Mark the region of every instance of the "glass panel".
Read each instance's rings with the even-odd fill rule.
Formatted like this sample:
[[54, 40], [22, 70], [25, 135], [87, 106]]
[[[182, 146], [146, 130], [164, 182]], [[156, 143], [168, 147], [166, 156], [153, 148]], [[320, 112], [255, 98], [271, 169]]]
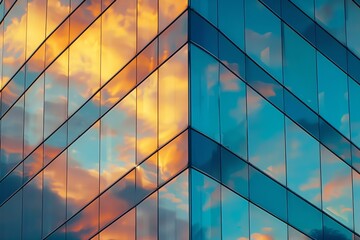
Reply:
[[292, 2], [296, 5], [310, 17], [313, 19], [314, 19], [314, 14], [315, 10], [314, 5], [314, 0], [305, 0], [307, 1], [301, 0], [291, 0], [291, 2]]
[[220, 118], [221, 140], [222, 145], [229, 149], [244, 159], [247, 159], [247, 134], [246, 111], [246, 87], [245, 83], [238, 78], [224, 67], [221, 64], [220, 71]]
[[345, 7], [344, 0], [339, 0], [335, 1], [329, 0], [315, 0], [315, 18], [318, 23], [333, 35], [340, 41], [345, 44]]
[[311, 240], [310, 238], [293, 228], [289, 226], [288, 227], [288, 236], [289, 238], [287, 239], [296, 240]]
[[360, 16], [359, 5], [358, 5], [352, 0], [346, 0], [345, 5], [346, 3], [346, 36], [347, 44], [348, 48], [354, 52], [357, 56], [360, 56], [360, 36], [357, 32], [358, 28], [358, 24], [360, 21]]
[[101, 175], [100, 184], [100, 191], [103, 190], [135, 166], [136, 120], [136, 92], [134, 91], [128, 95], [104, 116], [101, 120], [101, 154], [100, 171]]
[[249, 192], [248, 185], [248, 164], [227, 150], [221, 147], [221, 182], [232, 190], [245, 197], [248, 197], [248, 190]]
[[43, 215], [42, 217], [43, 223], [42, 227], [43, 231], [43, 236], [46, 236], [58, 226], [65, 221], [66, 213], [66, 180], [67, 152], [65, 151], [60, 155], [44, 169], [43, 178]]
[[158, 0], [159, 8], [159, 32], [163, 30], [166, 27], [178, 16], [185, 10], [188, 5], [188, 0], [179, 0], [175, 1], [171, 0]]
[[[41, 239], [42, 237], [42, 195], [43, 191], [42, 186], [42, 173], [40, 173], [26, 185], [23, 189], [23, 201], [22, 230], [22, 239]], [[11, 213], [10, 218], [14, 217]]]
[[135, 227], [135, 210], [133, 209], [120, 218], [100, 233], [100, 239], [103, 240], [122, 239], [131, 240], [135, 240], [135, 232], [136, 234]]
[[218, 142], [220, 142], [220, 127], [219, 96], [219, 62], [203, 51], [191, 44], [191, 108], [191, 125], [196, 129]]
[[0, 182], [0, 204], [1, 204], [21, 187], [23, 183], [23, 165], [22, 163], [16, 167], [9, 175]]
[[37, 174], [42, 167], [43, 167], [43, 163], [44, 151], [43, 144], [42, 144], [36, 149], [27, 157], [23, 163], [24, 165], [24, 169], [23, 180], [24, 184], [26, 182], [36, 174]]
[[218, 0], [218, 25], [219, 29], [233, 41], [239, 48], [243, 50], [245, 49], [244, 42], [244, 37], [245, 33], [244, 31], [245, 25], [244, 27], [245, 22], [244, 15], [244, 0], [238, 1], [240, 0]]
[[354, 200], [353, 198], [354, 208], [354, 228], [357, 233], [360, 233], [360, 174], [354, 170], [352, 171], [353, 175], [353, 194]]
[[126, 1], [117, 1], [112, 5], [107, 10], [102, 16], [101, 45], [101, 84], [103, 85], [135, 55], [136, 49], [136, 0], [128, 0]]
[[159, 184], [163, 183], [167, 181], [178, 173], [185, 168], [188, 164], [188, 132], [186, 131], [165, 146], [161, 149], [160, 149], [158, 157], [159, 157], [158, 169], [159, 179]]
[[[47, 66], [68, 46], [69, 42], [69, 30], [70, 22], [68, 18], [67, 20], [60, 25], [49, 37], [46, 41], [46, 46], [45, 65]], [[56, 14], [52, 15], [56, 17]]]
[[41, 45], [34, 53], [31, 57], [26, 64], [25, 69], [26, 67], [25, 85], [25, 89], [27, 89], [42, 73], [44, 69], [45, 65], [45, 48], [46, 48], [45, 44], [41, 44]]
[[159, 146], [163, 145], [178, 133], [183, 130], [188, 126], [188, 57], [188, 49], [186, 45], [162, 66], [159, 71], [159, 99], [158, 97], [159, 105]]
[[203, 172], [220, 181], [220, 145], [201, 134], [197, 132], [192, 130], [191, 133], [191, 141], [190, 139], [191, 147], [191, 166], [196, 168]]
[[99, 224], [99, 201], [100, 200], [96, 199], [84, 209], [76, 215], [66, 223], [66, 239], [88, 239], [93, 235], [98, 232]]
[[[191, 8], [201, 15], [215, 26], [217, 26], [218, 22], [218, 1], [216, 0], [210, 0], [206, 1], [198, 0], [191, 0]], [[232, 7], [235, 8], [235, 6]]]
[[155, 37], [157, 33], [158, 23], [158, 0], [139, 0], [137, 3], [137, 51], [139, 51]]
[[14, 5], [4, 20], [4, 30], [3, 63], [3, 80], [2, 87], [6, 84], [24, 62], [25, 58], [26, 37], [27, 15], [27, 0], [18, 0]]
[[360, 109], [360, 86], [353, 79], [349, 78], [348, 77], [349, 85], [349, 96], [350, 116], [350, 123], [351, 135], [351, 139], [356, 145], [360, 147], [360, 111], [357, 110]]
[[18, 163], [22, 160], [23, 154], [23, 130], [24, 122], [23, 124], [24, 108], [24, 97], [22, 97], [1, 120], [1, 161], [0, 176], [1, 178], [9, 171]]
[[324, 214], [323, 213], [324, 227], [324, 239], [336, 239], [347, 240], [351, 240], [353, 239], [353, 235], [349, 230], [345, 228], [337, 222], [335, 221], [331, 218]]
[[137, 83], [139, 83], [144, 80], [144, 78], [148, 76], [158, 65], [158, 43], [157, 39], [152, 42], [139, 54], [138, 53], [136, 61], [137, 63]]
[[250, 234], [251, 240], [266, 239], [287, 239], [287, 225], [281, 221], [264, 211], [252, 204], [250, 204]]
[[318, 207], [321, 208], [320, 169], [320, 150], [318, 141], [311, 137], [303, 130], [286, 117], [286, 146], [287, 186], [301, 196]]
[[51, 160], [55, 158], [59, 153], [67, 147], [67, 123], [63, 124], [58, 130], [45, 141], [44, 146], [44, 165], [48, 164]]
[[44, 114], [44, 139], [48, 136], [67, 119], [67, 114], [68, 78], [68, 51], [66, 51], [45, 71], [45, 91]]
[[21, 229], [22, 223], [22, 191], [20, 191], [14, 196], [0, 208], [0, 215], [3, 216], [12, 216], [10, 217], [1, 217], [0, 220], [0, 238], [3, 239], [22, 239], [21, 233], [22, 233]]
[[322, 192], [323, 210], [336, 219], [350, 228], [354, 227], [353, 226], [353, 208], [352, 189], [351, 168], [328, 150], [322, 146], [321, 150]]
[[327, 59], [319, 53], [317, 54], [318, 80], [318, 87], [319, 109], [319, 113], [333, 126], [347, 137], [350, 138], [349, 125], [348, 90], [347, 75], [343, 72]]
[[[16, 101], [21, 95], [24, 91], [25, 75], [25, 69], [24, 67], [19, 70], [11, 81], [5, 87], [2, 92], [2, 102], [1, 115], [5, 115], [4, 114]], [[5, 78], [5, 76], [4, 75], [3, 78], [3, 82]], [[5, 68], [5, 65], [2, 67]]]
[[43, 138], [43, 121], [44, 99], [44, 76], [42, 75], [28, 90], [25, 95], [25, 111], [24, 116], [25, 114], [24, 125], [24, 158], [37, 146], [42, 142]]
[[100, 20], [96, 20], [70, 47], [69, 56], [69, 97], [68, 116], [72, 115], [100, 86]]
[[157, 108], [158, 84], [158, 76], [156, 71], [145, 80], [142, 84], [137, 87], [136, 95], [137, 104], [136, 113], [137, 111], [136, 149], [136, 155], [137, 163], [141, 162], [144, 159], [157, 149], [157, 139], [158, 113]]
[[281, 33], [281, 21], [274, 15], [259, 1], [245, 0], [245, 30], [246, 50], [247, 54], [272, 75], [280, 82], [282, 82], [282, 56]]
[[179, 240], [184, 240], [189, 239], [189, 198], [188, 175], [188, 171], [185, 171], [160, 189], [159, 192], [159, 200], [158, 204], [159, 208], [159, 220], [158, 226], [159, 236], [159, 240], [166, 240], [170, 239]]
[[249, 176], [250, 200], [254, 203], [265, 209], [284, 221], [288, 220], [287, 219], [287, 208], [286, 189], [268, 177], [252, 167], [250, 167]]
[[286, 87], [316, 112], [318, 111], [317, 90], [316, 67], [316, 50], [307, 42], [296, 33], [284, 24], [284, 83]]
[[306, 202], [302, 199], [292, 193], [288, 191], [288, 219], [290, 224], [306, 234], [316, 239], [323, 239], [323, 234], [322, 213], [317, 209], [313, 206]]
[[123, 214], [133, 206], [135, 201], [135, 171], [131, 171], [131, 172], [115, 184], [102, 195], [100, 197], [100, 228], [104, 227], [119, 216]]
[[157, 214], [158, 206], [157, 204], [158, 198], [157, 192], [153, 194], [136, 207], [136, 226], [137, 240], [157, 240], [158, 238], [157, 230], [158, 218]]
[[266, 173], [281, 183], [285, 185], [286, 180], [285, 165], [285, 151], [284, 128], [284, 115], [276, 109], [269, 103], [248, 87], [247, 91], [248, 131], [249, 161]]
[[37, 47], [41, 44], [45, 37], [46, 15], [47, 0], [28, 0], [28, 6], [27, 12], [28, 10], [27, 23], [27, 33], [26, 38], [27, 36], [26, 54], [27, 58], [32, 54]]
[[[46, 18], [47, 16], [46, 29], [46, 36], [50, 35], [51, 32], [68, 16], [70, 8], [70, 0], [62, 0], [58, 1], [47, 1], [47, 11]], [[67, 40], [68, 39], [68, 35], [65, 35]]]
[[75, 213], [96, 196], [99, 192], [99, 123], [97, 123], [92, 127], [68, 148], [68, 163], [67, 168], [68, 172], [67, 177], [67, 218], [71, 217]]
[[191, 173], [191, 209], [192, 239], [221, 239], [221, 223], [220, 188], [220, 184], [202, 174], [197, 171], [193, 170]]
[[249, 240], [249, 205], [248, 201], [247, 201], [226, 188], [221, 186], [221, 200], [222, 232], [222, 240], [231, 240], [235, 239], [240, 240]]
[[147, 195], [156, 189], [157, 185], [157, 168], [158, 156], [156, 152], [155, 154], [138, 166], [136, 168], [136, 188], [138, 200], [142, 199]]

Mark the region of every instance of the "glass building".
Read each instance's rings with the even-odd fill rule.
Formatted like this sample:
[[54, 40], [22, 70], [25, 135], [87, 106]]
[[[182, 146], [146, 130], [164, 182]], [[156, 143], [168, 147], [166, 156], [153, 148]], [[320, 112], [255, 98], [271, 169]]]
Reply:
[[205, 240], [306, 240], [360, 240], [360, 0], [12, 0], [1, 0], [0, 5], [1, 118], [0, 125], [0, 239], [58, 239], [183, 240], [188, 239]]

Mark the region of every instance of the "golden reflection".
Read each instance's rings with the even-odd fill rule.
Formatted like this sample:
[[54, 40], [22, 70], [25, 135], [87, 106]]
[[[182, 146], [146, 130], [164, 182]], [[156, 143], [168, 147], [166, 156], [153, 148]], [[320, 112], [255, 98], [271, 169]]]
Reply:
[[155, 37], [157, 33], [158, 21], [158, 14], [157, 10], [158, 4], [158, 0], [138, 0], [138, 17], [137, 21], [138, 27], [138, 34], [137, 51], [139, 51], [149, 42]]
[[45, 189], [52, 192], [57, 196], [55, 197], [66, 200], [66, 151], [65, 151], [46, 167], [44, 171], [44, 189]]
[[135, 0], [128, 0], [126, 1], [118, 1], [111, 5], [102, 16], [102, 35], [101, 58], [101, 84], [105, 83], [122, 67], [135, 55], [136, 41], [136, 4]]
[[188, 132], [186, 131], [162, 148], [159, 152], [159, 181], [164, 182], [186, 167], [188, 163]]
[[155, 190], [157, 185], [157, 162], [158, 158], [157, 154], [155, 154], [152, 156], [143, 163], [140, 165], [136, 167], [136, 186], [138, 190], [142, 189], [150, 192], [151, 190]]
[[188, 126], [188, 46], [186, 45], [162, 66], [159, 71], [159, 142], [159, 146], [163, 145], [178, 133]]
[[[50, 35], [54, 30], [65, 18], [69, 13], [70, 5], [69, 7], [70, 1], [71, 0], [49, 0], [51, 1], [47, 1], [47, 9], [46, 32], [46, 36]], [[68, 35], [64, 35], [64, 37], [68, 38]]]
[[135, 211], [134, 209], [129, 212], [113, 223], [105, 229], [100, 233], [100, 239], [103, 240], [122, 239], [131, 240], [135, 240]]
[[26, 57], [29, 58], [30, 56], [36, 49], [41, 44], [45, 37], [46, 10], [47, 4], [47, 0], [29, 0], [28, 3], [27, 10], [28, 14], [27, 19], [27, 34]]
[[158, 0], [159, 2], [159, 31], [161, 31], [168, 25], [178, 16], [180, 15], [180, 13], [184, 11], [188, 5], [188, 0], [179, 0], [175, 1], [171, 0]]

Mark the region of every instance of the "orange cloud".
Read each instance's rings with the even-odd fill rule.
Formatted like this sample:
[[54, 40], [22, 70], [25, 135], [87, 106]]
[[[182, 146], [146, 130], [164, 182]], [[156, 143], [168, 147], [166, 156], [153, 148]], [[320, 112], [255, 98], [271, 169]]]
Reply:
[[259, 233], [254, 233], [252, 234], [251, 235], [251, 240], [274, 240], [274, 238], [270, 235]]
[[351, 187], [351, 181], [350, 176], [337, 176], [337, 177], [333, 179], [333, 180], [326, 183], [323, 187], [323, 193], [322, 198], [324, 202], [328, 202], [338, 198], [343, 197], [347, 189]]

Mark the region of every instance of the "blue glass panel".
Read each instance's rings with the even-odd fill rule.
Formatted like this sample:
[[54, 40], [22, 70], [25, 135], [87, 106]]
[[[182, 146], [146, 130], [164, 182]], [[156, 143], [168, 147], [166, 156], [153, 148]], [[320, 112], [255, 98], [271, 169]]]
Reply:
[[360, 16], [359, 5], [358, 5], [352, 0], [345, 0], [346, 9], [345, 14], [346, 12], [346, 36], [347, 44], [348, 48], [354, 52], [357, 56], [360, 56], [360, 36], [358, 33], [358, 24], [360, 21]]
[[191, 7], [197, 12], [204, 17], [214, 25], [217, 26], [218, 20], [218, 0], [209, 0], [205, 1], [201, 0], [191, 0]]
[[282, 82], [282, 57], [281, 34], [281, 21], [268, 9], [259, 1], [247, 0], [245, 2], [245, 30], [246, 50], [247, 54], [261, 66], [273, 75], [277, 81]]
[[224, 187], [221, 187], [221, 200], [222, 232], [222, 240], [245, 239], [249, 239], [249, 205], [248, 201], [247, 201], [231, 191]]
[[227, 150], [221, 147], [221, 182], [232, 190], [245, 197], [248, 197], [248, 190], [249, 192], [248, 185], [248, 164]]
[[322, 221], [322, 215], [320, 211], [297, 196], [290, 192], [288, 192], [288, 220], [290, 224], [306, 234], [316, 239], [323, 239], [322, 226], [323, 226]]
[[304, 198], [318, 207], [321, 208], [320, 160], [320, 152], [319, 143], [289, 119], [286, 119], [286, 148], [287, 184], [289, 188]]
[[283, 222], [274, 217], [268, 213], [264, 211], [252, 204], [250, 204], [250, 235], [252, 240], [261, 239], [287, 239], [287, 225]]
[[279, 16], [281, 16], [281, 1], [277, 0], [260, 0], [264, 5], [268, 6], [269, 10], [270, 9]]
[[349, 86], [349, 93], [350, 119], [351, 139], [356, 145], [360, 147], [360, 110], [359, 112], [360, 106], [360, 85], [350, 78], [348, 78]]
[[303, 101], [315, 111], [317, 112], [318, 108], [317, 91], [316, 66], [316, 50], [303, 39], [292, 30], [284, 24], [284, 64], [284, 83], [286, 87]]
[[177, 240], [189, 239], [189, 204], [188, 171], [186, 171], [181, 174], [168, 183], [159, 190], [159, 198], [158, 202], [159, 210], [158, 230], [159, 234], [159, 240], [166, 240], [170, 239]]
[[329, 240], [351, 240], [353, 239], [353, 235], [349, 230], [345, 228], [341, 225], [329, 217], [327, 215], [323, 214], [324, 228], [324, 239]]
[[220, 180], [220, 146], [216, 143], [203, 135], [195, 131], [191, 131], [191, 166], [192, 166], [202, 171], [219, 180]]
[[359, 233], [360, 231], [360, 174], [357, 172], [353, 170], [352, 172], [353, 176], [353, 191], [354, 213], [354, 227], [355, 231]]
[[310, 17], [313, 19], [314, 19], [315, 8], [314, 4], [314, 0], [289, 0], [292, 2], [308, 15]]
[[9, 216], [7, 217], [1, 217], [0, 220], [0, 238], [3, 239], [22, 239], [21, 231], [22, 223], [22, 191], [19, 191], [14, 197], [3, 205], [0, 209], [0, 215], [3, 216]]
[[348, 74], [353, 78], [360, 84], [360, 62], [359, 58], [354, 55], [354, 54], [349, 51], [347, 52], [348, 70]]
[[354, 168], [360, 172], [360, 149], [356, 147], [353, 145], [352, 144], [351, 149], [352, 165]]
[[190, 11], [190, 40], [195, 43], [199, 45], [211, 53], [215, 56], [219, 55], [218, 54], [218, 31], [201, 17], [197, 14], [192, 11]]
[[235, 153], [241, 157], [247, 160], [247, 135], [246, 108], [246, 84], [242, 81], [227, 69], [221, 65], [220, 70], [220, 118], [221, 140], [221, 144]]
[[220, 184], [200, 173], [192, 169], [191, 174], [191, 216], [192, 232], [191, 230], [192, 239], [208, 239], [210, 240], [221, 239], [221, 213], [220, 198], [221, 200], [220, 191]]
[[285, 150], [284, 127], [284, 115], [276, 109], [269, 103], [251, 89], [247, 88], [248, 133], [248, 147], [249, 161], [256, 166], [281, 183], [285, 185], [286, 180], [285, 165]]
[[245, 19], [244, 18], [244, 0], [218, 0], [218, 26], [221, 32], [222, 32], [234, 42], [240, 49], [245, 50], [244, 41], [244, 34], [245, 36], [244, 27], [245, 29], [244, 23]]
[[16, 167], [7, 177], [0, 182], [0, 204], [1, 204], [8, 198], [18, 189], [20, 188], [23, 182], [23, 165], [22, 163]]
[[245, 54], [241, 51], [231, 42], [224, 36], [221, 34], [219, 34], [219, 58], [224, 65], [226, 66], [238, 76], [242, 78], [243, 79], [245, 79]]
[[192, 44], [190, 49], [191, 53], [191, 108], [191, 122], [193, 127], [213, 139], [218, 142], [220, 141], [219, 106], [219, 62], [212, 57], [193, 45]]
[[272, 213], [279, 218], [285, 221], [287, 220], [287, 207], [286, 192], [285, 188], [280, 185], [257, 170], [250, 166], [249, 176], [250, 188], [250, 200], [256, 204], [267, 210]]
[[136, 232], [137, 240], [156, 240], [158, 239], [157, 228], [158, 218], [157, 214], [158, 204], [157, 206], [158, 196], [156, 191], [155, 193], [150, 196], [137, 206], [136, 211]]

